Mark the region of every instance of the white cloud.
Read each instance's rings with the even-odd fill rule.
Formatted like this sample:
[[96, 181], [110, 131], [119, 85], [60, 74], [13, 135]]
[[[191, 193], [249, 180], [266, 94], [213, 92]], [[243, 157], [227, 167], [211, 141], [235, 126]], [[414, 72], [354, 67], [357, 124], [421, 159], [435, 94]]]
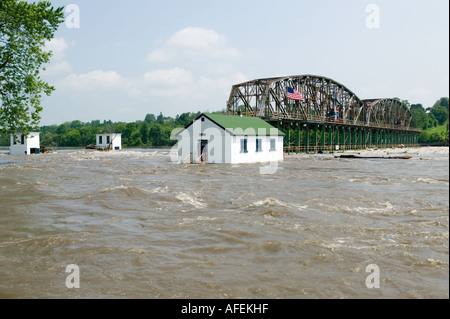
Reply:
[[71, 90], [84, 91], [92, 91], [101, 89], [103, 90], [114, 89], [118, 89], [122, 88], [126, 86], [126, 82], [121, 75], [114, 71], [107, 71], [97, 70], [84, 74], [77, 75], [73, 73], [59, 83], [64, 88]]
[[224, 75], [218, 78], [209, 77], [205, 75], [197, 77], [195, 77], [191, 71], [179, 68], [173, 68], [171, 69], [161, 69], [145, 73], [140, 79], [135, 80], [133, 85], [129, 89], [129, 94], [134, 98], [145, 100], [154, 97], [161, 97], [190, 100], [197, 99], [210, 98], [212, 102], [218, 96], [222, 100], [228, 97], [231, 86], [236, 83], [246, 82], [247, 78], [241, 73], [235, 73]]
[[226, 38], [212, 30], [208, 29], [188, 27], [177, 32], [168, 39], [166, 43], [169, 46], [173, 47], [177, 47], [190, 50], [201, 51], [205, 51], [214, 50], [217, 48], [222, 48], [226, 47]]
[[170, 50], [166, 48], [158, 48], [160, 49], [156, 49], [149, 54], [148, 57], [149, 61], [156, 62], [165, 62], [170, 60], [175, 56], [174, 51]]
[[[87, 73], [80, 74], [72, 73], [56, 84], [65, 92], [70, 92], [75, 98], [85, 94], [91, 100], [97, 97], [111, 98], [113, 96], [128, 99], [134, 103], [144, 103], [148, 105], [157, 101], [172, 110], [190, 107], [225, 107], [229, 94], [232, 85], [246, 81], [246, 77], [233, 66], [234, 58], [240, 57], [240, 52], [236, 49], [229, 46], [225, 37], [210, 29], [188, 27], [177, 32], [167, 39], [161, 46], [150, 53], [149, 60], [155, 62], [168, 62], [174, 65], [170, 67], [146, 70], [137, 76], [127, 76], [112, 70], [106, 71], [98, 69]], [[55, 48], [59, 48], [58, 52], [64, 53], [66, 46], [64, 41], [57, 41], [51, 45]], [[136, 109], [121, 106], [117, 112], [123, 114], [132, 114]], [[70, 64], [57, 66], [62, 70], [69, 71]]]
[[52, 56], [50, 59], [50, 64], [45, 67], [43, 74], [47, 76], [64, 73], [68, 73], [72, 72], [72, 68], [69, 62], [65, 61], [66, 52], [69, 47], [64, 38], [54, 38], [49, 41], [46, 41], [45, 44], [44, 51], [52, 51]]
[[143, 78], [146, 82], [154, 85], [171, 86], [176, 86], [188, 84], [192, 82], [192, 73], [189, 71], [176, 67], [176, 68], [165, 70], [161, 70], [150, 71], [144, 74]]
[[233, 66], [233, 62], [237, 62], [241, 54], [239, 50], [229, 45], [226, 37], [211, 29], [196, 27], [187, 27], [174, 33], [148, 55], [148, 61], [156, 63], [164, 62], [173, 66], [168, 68], [149, 71], [130, 89], [131, 96], [141, 99], [148, 99], [152, 97], [181, 98], [192, 103], [201, 99], [205, 103], [211, 103], [216, 106], [219, 100], [222, 105], [228, 97], [232, 85], [245, 81], [246, 77]]
[[51, 75], [63, 73], [68, 73], [72, 72], [72, 68], [70, 64], [66, 61], [60, 61], [62, 62], [57, 62], [52, 64], [47, 67], [46, 68], [44, 72], [45, 75]]
[[66, 43], [64, 38], [54, 38], [49, 41], [46, 41], [45, 44], [44, 51], [51, 51], [53, 55], [52, 56], [51, 60], [59, 62], [64, 60], [65, 56], [65, 53], [68, 48], [68, 44]]
[[131, 97], [144, 100], [150, 97], [183, 97], [188, 95], [194, 81], [193, 75], [190, 71], [176, 67], [171, 69], [160, 69], [147, 72], [140, 77], [133, 80], [128, 92]]
[[154, 50], [149, 54], [148, 59], [152, 62], [165, 62], [180, 57], [203, 58], [236, 58], [240, 56], [240, 52], [235, 48], [228, 46], [226, 37], [210, 29], [194, 27], [187, 27], [175, 33], [165, 41], [162, 47]]

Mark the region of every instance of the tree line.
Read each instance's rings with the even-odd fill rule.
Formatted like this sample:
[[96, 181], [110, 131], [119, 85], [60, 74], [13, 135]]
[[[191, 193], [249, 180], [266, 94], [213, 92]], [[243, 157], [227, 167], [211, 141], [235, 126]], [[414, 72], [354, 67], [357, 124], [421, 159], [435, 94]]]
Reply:
[[[96, 134], [107, 133], [122, 133], [122, 143], [124, 147], [155, 147], [172, 146], [177, 142], [171, 138], [171, 133], [176, 128], [185, 127], [201, 114], [201, 112], [193, 113], [189, 112], [171, 117], [166, 117], [161, 113], [157, 116], [153, 114], [147, 114], [144, 120], [128, 123], [96, 120], [89, 122], [82, 122], [78, 120], [68, 122], [58, 125], [44, 126], [40, 127], [41, 137], [41, 145], [49, 147], [84, 147], [90, 144], [95, 144], [96, 138]], [[422, 104], [409, 104], [408, 101], [402, 101], [411, 111], [413, 118], [411, 126], [423, 130], [419, 137], [419, 143], [427, 144], [440, 143], [448, 143], [449, 139], [449, 132], [448, 128], [449, 118], [449, 97], [443, 97], [437, 101], [432, 107], [424, 108]], [[9, 146], [9, 136], [5, 134], [0, 136], [0, 146]]]
[[[90, 122], [82, 122], [78, 120], [71, 121], [58, 125], [44, 126], [40, 127], [40, 139], [41, 145], [49, 147], [84, 147], [91, 144], [95, 144], [96, 140], [96, 134], [109, 133], [122, 133], [122, 143], [123, 147], [153, 147], [170, 146], [174, 145], [177, 141], [171, 139], [171, 133], [176, 128], [185, 127], [201, 114], [201, 112], [193, 113], [188, 112], [178, 115], [174, 118], [165, 116], [161, 113], [157, 116], [148, 113], [143, 121], [129, 122], [131, 123], [94, 120]], [[0, 137], [0, 146], [9, 146], [9, 136], [5, 134]]]
[[425, 144], [440, 143], [444, 143], [448, 144], [449, 140], [449, 97], [441, 97], [432, 107], [424, 108], [422, 104], [417, 104], [407, 105], [410, 109], [413, 118], [412, 123], [412, 127], [422, 130], [422, 132], [419, 137], [419, 143]]

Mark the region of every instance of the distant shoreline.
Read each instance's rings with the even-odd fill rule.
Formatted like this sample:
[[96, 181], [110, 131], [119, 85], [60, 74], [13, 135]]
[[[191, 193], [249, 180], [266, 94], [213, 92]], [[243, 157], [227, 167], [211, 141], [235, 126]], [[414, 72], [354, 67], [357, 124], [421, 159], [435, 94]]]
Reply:
[[374, 155], [396, 154], [423, 155], [434, 155], [449, 156], [449, 146], [420, 146], [422, 147], [402, 148], [398, 148], [376, 149], [369, 149], [358, 151], [347, 151], [344, 153], [349, 154]]
[[[385, 148], [375, 149], [353, 150], [339, 151], [332, 153], [319, 154], [313, 153], [286, 154], [286, 157], [310, 155], [324, 155], [349, 154], [369, 156], [372, 155], [378, 156], [387, 155], [407, 155], [430, 156], [449, 156], [449, 146], [421, 146], [420, 147], [402, 148]], [[134, 147], [132, 148], [124, 148], [121, 152], [162, 152], [170, 154], [172, 150], [172, 147]], [[100, 151], [87, 149], [80, 147], [57, 147], [52, 149], [54, 153], [60, 153], [58, 154], [78, 152], [94, 153]], [[0, 149], [0, 155], [9, 155], [9, 147], [2, 146]], [[116, 151], [111, 151], [115, 153]]]
[[297, 154], [286, 154], [286, 157], [292, 156], [313, 155], [340, 155], [344, 154], [349, 155], [375, 156], [396, 155], [406, 155], [429, 156], [449, 156], [449, 146], [419, 146], [421, 147], [399, 148], [387, 148], [355, 150], [338, 151], [333, 153], [327, 153], [323, 154], [311, 153], [307, 154], [303, 153]]

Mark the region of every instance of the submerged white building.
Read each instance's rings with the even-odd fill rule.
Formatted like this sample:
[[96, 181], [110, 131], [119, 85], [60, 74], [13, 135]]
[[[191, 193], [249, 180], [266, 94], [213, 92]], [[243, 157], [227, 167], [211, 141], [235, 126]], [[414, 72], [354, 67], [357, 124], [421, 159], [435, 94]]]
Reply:
[[203, 113], [181, 131], [177, 133], [178, 142], [177, 147], [178, 152], [177, 157], [178, 162], [227, 164], [250, 163], [283, 161], [283, 144], [284, 134], [279, 130], [258, 117], [246, 117], [227, 115]]
[[25, 135], [21, 133], [11, 134], [10, 139], [10, 155], [22, 155], [39, 154], [40, 150], [40, 132], [31, 132], [27, 134], [29, 135]]
[[122, 150], [121, 135], [123, 134], [119, 133], [106, 133], [104, 134], [96, 134], [96, 148], [108, 149], [113, 150]]

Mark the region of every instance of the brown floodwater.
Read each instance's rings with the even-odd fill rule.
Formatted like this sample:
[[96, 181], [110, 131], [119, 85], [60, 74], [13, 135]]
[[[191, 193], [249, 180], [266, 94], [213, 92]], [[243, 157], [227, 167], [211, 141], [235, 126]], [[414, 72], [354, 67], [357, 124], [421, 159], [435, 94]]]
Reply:
[[[29, 156], [0, 155], [0, 298], [286, 298], [449, 298], [449, 173], [448, 150], [430, 149], [426, 152], [411, 153], [410, 160], [364, 159], [342, 159], [329, 155], [291, 155], [278, 165], [276, 174], [260, 175], [260, 164], [230, 165], [194, 165], [173, 163], [167, 150], [126, 150], [119, 152], [103, 152], [74, 150]], [[66, 267], [73, 264], [79, 267], [79, 288], [68, 288], [65, 280], [74, 273], [66, 272]], [[369, 289], [366, 281], [373, 273], [366, 269], [371, 264], [379, 268], [379, 288]]]

